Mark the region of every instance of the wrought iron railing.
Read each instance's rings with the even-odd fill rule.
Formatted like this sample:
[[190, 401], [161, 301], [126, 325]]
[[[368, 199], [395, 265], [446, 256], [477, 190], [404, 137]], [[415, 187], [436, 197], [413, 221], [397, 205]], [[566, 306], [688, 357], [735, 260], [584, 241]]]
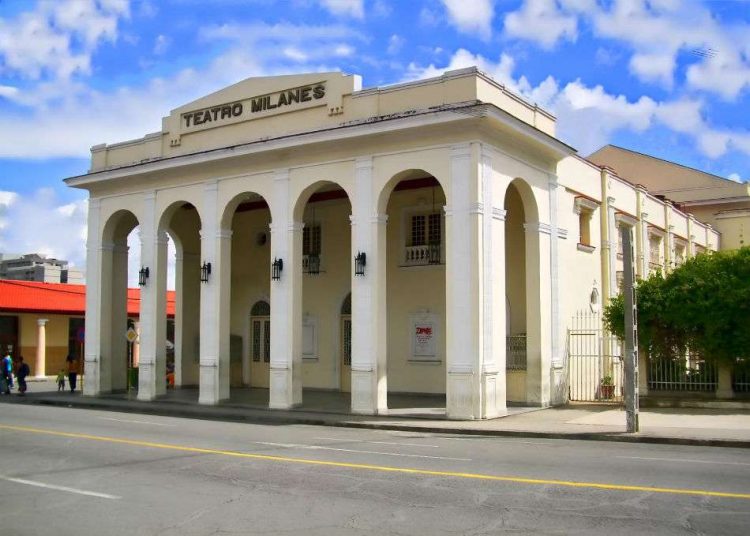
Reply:
[[527, 338], [525, 334], [506, 336], [506, 370], [526, 370], [527, 366]]
[[750, 393], [750, 361], [742, 360], [736, 363], [732, 371], [732, 388], [735, 393]]
[[711, 392], [716, 390], [718, 383], [718, 370], [715, 363], [705, 361], [694, 356], [682, 356], [671, 359], [649, 359], [648, 388], [652, 391], [677, 391], [700, 392]]

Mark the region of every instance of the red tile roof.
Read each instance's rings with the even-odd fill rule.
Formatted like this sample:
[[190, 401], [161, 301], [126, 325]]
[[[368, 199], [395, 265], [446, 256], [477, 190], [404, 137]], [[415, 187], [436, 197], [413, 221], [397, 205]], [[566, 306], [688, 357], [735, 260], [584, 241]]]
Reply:
[[[85, 297], [86, 289], [85, 285], [49, 283], [9, 280], [0, 280], [0, 312], [27, 312], [53, 314], [85, 315]], [[127, 311], [129, 316], [135, 317], [139, 316], [140, 302], [140, 288], [128, 288]], [[173, 318], [175, 311], [175, 291], [167, 291], [167, 315]]]

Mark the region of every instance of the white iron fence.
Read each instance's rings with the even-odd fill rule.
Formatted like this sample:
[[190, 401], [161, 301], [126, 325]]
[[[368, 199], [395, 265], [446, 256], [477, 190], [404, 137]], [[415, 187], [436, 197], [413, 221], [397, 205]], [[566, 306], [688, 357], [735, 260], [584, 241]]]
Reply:
[[718, 370], [716, 364], [712, 362], [707, 362], [693, 355], [686, 355], [668, 359], [649, 359], [648, 382], [649, 391], [662, 391], [711, 392], [715, 391], [718, 385]]
[[580, 312], [572, 318], [571, 327], [568, 331], [568, 377], [569, 399], [573, 401], [608, 402], [621, 402], [623, 395], [623, 366], [621, 341], [607, 332], [602, 327], [600, 315], [596, 313]]

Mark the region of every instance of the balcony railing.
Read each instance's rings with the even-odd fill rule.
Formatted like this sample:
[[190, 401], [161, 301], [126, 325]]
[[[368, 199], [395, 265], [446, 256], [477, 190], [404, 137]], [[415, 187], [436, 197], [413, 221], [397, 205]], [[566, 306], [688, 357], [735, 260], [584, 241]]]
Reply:
[[506, 336], [506, 370], [526, 370], [527, 366], [527, 338], [525, 334], [520, 335]]
[[437, 244], [432, 245], [426, 244], [425, 245], [411, 246], [405, 247], [404, 266], [414, 266], [434, 264], [441, 264], [441, 246]]

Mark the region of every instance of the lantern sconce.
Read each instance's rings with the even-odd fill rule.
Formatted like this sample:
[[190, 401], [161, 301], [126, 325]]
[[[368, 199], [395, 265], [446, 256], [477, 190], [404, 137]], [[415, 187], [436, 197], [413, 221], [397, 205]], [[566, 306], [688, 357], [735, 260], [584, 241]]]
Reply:
[[275, 258], [272, 264], [272, 280], [277, 281], [281, 279], [281, 273], [283, 269], [283, 260], [281, 259]]
[[148, 278], [149, 278], [149, 268], [147, 267], [142, 267], [139, 272], [139, 286], [145, 286]]
[[355, 258], [355, 276], [364, 276], [365, 272], [366, 260], [366, 254], [363, 252], [358, 252]]
[[201, 268], [201, 276], [200, 278], [201, 282], [207, 283], [209, 281], [209, 277], [211, 273], [211, 263], [209, 262], [204, 262]]

